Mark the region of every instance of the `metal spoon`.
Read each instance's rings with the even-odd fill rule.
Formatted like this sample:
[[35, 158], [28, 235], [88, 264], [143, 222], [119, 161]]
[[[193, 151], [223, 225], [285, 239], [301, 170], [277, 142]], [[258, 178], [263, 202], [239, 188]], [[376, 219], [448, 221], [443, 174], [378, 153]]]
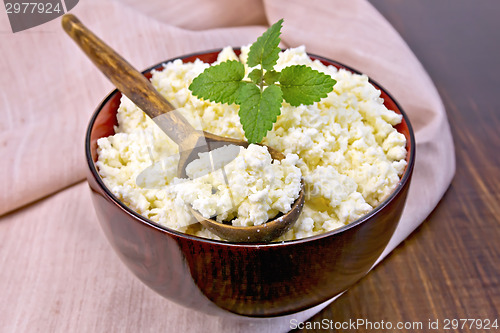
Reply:
[[[62, 16], [62, 25], [67, 34], [74, 40], [87, 56], [112, 83], [152, 119], [162, 119], [157, 124], [179, 147], [180, 158], [178, 168], [179, 177], [186, 177], [186, 166], [193, 160], [198, 158], [199, 153], [213, 150], [224, 145], [235, 145], [247, 147], [249, 142], [219, 136], [195, 129], [189, 123], [154, 87], [149, 80], [81, 23], [77, 17], [71, 14], [67, 14]], [[238, 227], [218, 222], [212, 219], [207, 219], [193, 209], [190, 209], [194, 217], [208, 229], [222, 238], [237, 242], [268, 242], [284, 234], [296, 221], [301, 213], [304, 202], [304, 186], [303, 181], [300, 193], [289, 212], [260, 226]], [[272, 159], [282, 160], [285, 155], [267, 146]]]

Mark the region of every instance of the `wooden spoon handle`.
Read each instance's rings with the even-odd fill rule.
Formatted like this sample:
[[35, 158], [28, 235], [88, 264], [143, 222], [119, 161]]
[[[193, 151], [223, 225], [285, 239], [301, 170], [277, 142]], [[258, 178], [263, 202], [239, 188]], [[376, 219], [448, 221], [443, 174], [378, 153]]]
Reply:
[[154, 87], [148, 79], [105, 43], [81, 23], [77, 17], [71, 14], [67, 14], [62, 17], [62, 25], [67, 34], [72, 38], [88, 57], [113, 84], [125, 95], [147, 114], [152, 119], [164, 114], [161, 129], [174, 141], [180, 145], [191, 135], [198, 133], [181, 114], [177, 112], [169, 112], [175, 109]]

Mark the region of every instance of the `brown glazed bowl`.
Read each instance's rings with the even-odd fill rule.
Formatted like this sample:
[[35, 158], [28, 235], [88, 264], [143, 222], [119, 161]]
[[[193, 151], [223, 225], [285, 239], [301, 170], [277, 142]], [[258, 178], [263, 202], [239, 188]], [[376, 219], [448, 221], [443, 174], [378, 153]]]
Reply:
[[[162, 226], [138, 214], [117, 199], [105, 186], [94, 163], [97, 159], [97, 139], [114, 134], [113, 126], [117, 124], [116, 115], [121, 95], [117, 90], [110, 93], [97, 108], [88, 127], [85, 145], [88, 168], [87, 176], [95, 209], [103, 231], [121, 260], [141, 281], [159, 294], [170, 300], [199, 311], [218, 315], [231, 313], [249, 317], [269, 317], [295, 313], [322, 303], [341, 293], [365, 275], [385, 248], [397, 225], [404, 207], [412, 173], [415, 155], [415, 138], [408, 118], [393, 98], [383, 88], [371, 81], [379, 89], [387, 107], [403, 115], [402, 123], [396, 129], [407, 138], [407, 167], [397, 187], [387, 199], [372, 211], [361, 218], [336, 230], [312, 237], [279, 243], [259, 244], [241, 244], [210, 240], [191, 236]], [[206, 62], [214, 62], [220, 50], [182, 57], [183, 62], [191, 62], [198, 58]], [[334, 61], [311, 55], [325, 64], [356, 71]], [[147, 77], [152, 69], [161, 70], [163, 65], [159, 64], [143, 72]]]

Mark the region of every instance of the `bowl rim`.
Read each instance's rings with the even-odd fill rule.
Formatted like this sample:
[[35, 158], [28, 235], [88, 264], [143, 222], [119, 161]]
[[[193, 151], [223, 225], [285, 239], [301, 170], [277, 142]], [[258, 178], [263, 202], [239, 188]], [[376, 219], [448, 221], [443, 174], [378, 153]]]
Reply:
[[[367, 75], [369, 83], [375, 86], [375, 88], [386, 94], [397, 107], [405, 122], [408, 129], [410, 143], [405, 145], [411, 149], [406, 153], [409, 154], [407, 165], [403, 174], [395, 188], [381, 203], [359, 218], [339, 228], [320, 234], [297, 239], [266, 243], [255, 243], [233, 242], [205, 238], [188, 234], [162, 225], [149, 219], [133, 210], [120, 200], [107, 188], [97, 170], [95, 163], [92, 158], [91, 147], [91, 136], [93, 127], [98, 116], [104, 105], [119, 92], [118, 89], [114, 89], [105, 97], [100, 102], [93, 113], [87, 127], [85, 138], [85, 152], [88, 165], [92, 175], [99, 186], [110, 200], [126, 213], [147, 226], [151, 227], [160, 231], [193, 241], [232, 247], [232, 246], [252, 248], [271, 247], [279, 247], [312, 242], [321, 239], [333, 236], [348, 230], [368, 221], [391, 202], [402, 190], [408, 182], [411, 176], [414, 167], [416, 146], [415, 141], [414, 132], [408, 116], [401, 106], [385, 88]], [[157, 70], [166, 64], [178, 59], [182, 60], [209, 54], [222, 52], [222, 48], [208, 50], [190, 53], [172, 58], [166, 60], [149, 67], [141, 72], [144, 74]], [[338, 68], [344, 68], [356, 74], [362, 74], [361, 72], [349, 66], [337, 61], [311, 53], [307, 52], [307, 55], [313, 60], [317, 60], [333, 64]], [[240, 50], [242, 47], [232, 47], [233, 50]]]

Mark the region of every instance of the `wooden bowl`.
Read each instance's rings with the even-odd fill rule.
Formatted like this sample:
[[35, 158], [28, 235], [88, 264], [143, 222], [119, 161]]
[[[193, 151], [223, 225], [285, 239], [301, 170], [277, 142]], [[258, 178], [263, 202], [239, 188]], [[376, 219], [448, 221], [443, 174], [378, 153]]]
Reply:
[[[392, 97], [379, 85], [370, 81], [380, 91], [386, 107], [403, 115], [403, 121], [395, 128], [407, 138], [407, 167], [397, 186], [389, 197], [373, 210], [361, 218], [336, 230], [312, 237], [279, 243], [259, 244], [240, 244], [206, 239], [188, 235], [160, 225], [136, 213], [119, 200], [107, 189], [98, 173], [95, 163], [97, 159], [97, 139], [114, 134], [113, 126], [117, 124], [116, 115], [121, 95], [117, 90], [110, 93], [100, 104], [92, 117], [87, 130], [85, 145], [88, 166], [87, 177], [98, 218], [105, 235], [120, 258], [136, 277], [159, 294], [182, 305], [207, 313], [220, 315], [230, 313], [251, 317], [270, 317], [298, 312], [319, 304], [337, 295], [355, 283], [367, 273], [388, 243], [397, 225], [404, 207], [414, 164], [415, 152], [415, 141], [413, 132], [407, 116]], [[198, 58], [206, 62], [214, 62], [220, 50], [180, 57], [185, 62], [191, 62]], [[345, 65], [310, 54], [311, 59], [317, 59], [326, 65], [331, 65], [358, 73]], [[152, 69], [162, 70], [162, 63], [143, 72], [148, 78]]]

